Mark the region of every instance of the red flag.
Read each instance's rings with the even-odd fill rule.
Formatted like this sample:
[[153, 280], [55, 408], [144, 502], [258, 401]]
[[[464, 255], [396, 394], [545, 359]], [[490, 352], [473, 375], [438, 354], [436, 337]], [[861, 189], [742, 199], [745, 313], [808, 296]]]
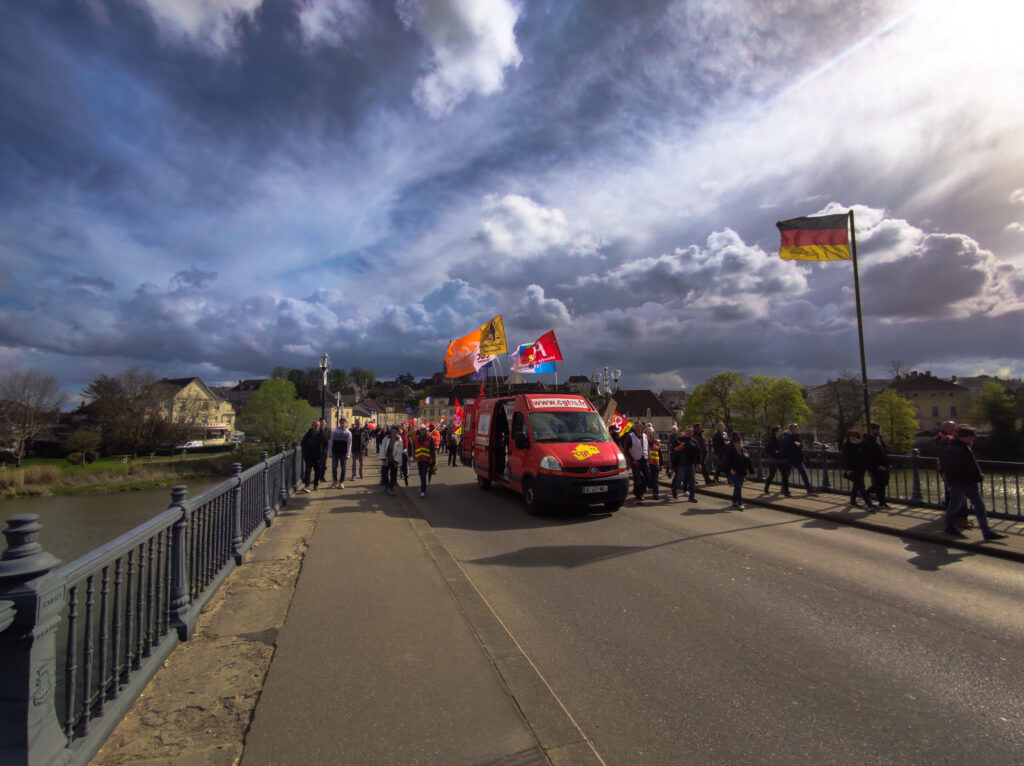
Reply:
[[452, 424], [456, 434], [461, 433], [462, 426], [464, 418], [464, 412], [457, 398], [455, 398], [454, 403], [453, 422]]
[[484, 384], [485, 383], [481, 382], [479, 391], [478, 395], [478, 399], [482, 399], [485, 395], [485, 391]]
[[546, 333], [533, 343], [529, 350], [532, 352], [530, 363], [535, 366], [546, 362], [563, 361], [563, 357], [561, 353], [553, 330]]

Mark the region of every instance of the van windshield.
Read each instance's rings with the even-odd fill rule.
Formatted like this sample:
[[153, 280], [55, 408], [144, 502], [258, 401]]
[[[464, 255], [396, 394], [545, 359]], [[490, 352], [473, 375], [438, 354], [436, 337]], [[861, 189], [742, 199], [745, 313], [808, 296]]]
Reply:
[[529, 416], [534, 442], [609, 442], [611, 438], [606, 426], [596, 412], [532, 412]]

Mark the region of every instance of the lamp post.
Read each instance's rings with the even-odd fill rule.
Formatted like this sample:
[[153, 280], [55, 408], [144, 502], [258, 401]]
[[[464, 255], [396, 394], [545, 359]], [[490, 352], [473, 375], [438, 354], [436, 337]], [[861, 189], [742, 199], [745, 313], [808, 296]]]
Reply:
[[322, 397], [321, 418], [326, 420], [326, 402], [327, 380], [327, 375], [329, 363], [328, 353], [325, 353], [319, 357], [319, 369], [321, 370], [322, 386]]
[[607, 410], [611, 395], [617, 390], [618, 381], [621, 376], [621, 370], [616, 369], [610, 370], [606, 365], [601, 373], [593, 373], [592, 380], [596, 387], [597, 393], [605, 396], [604, 406], [603, 410]]

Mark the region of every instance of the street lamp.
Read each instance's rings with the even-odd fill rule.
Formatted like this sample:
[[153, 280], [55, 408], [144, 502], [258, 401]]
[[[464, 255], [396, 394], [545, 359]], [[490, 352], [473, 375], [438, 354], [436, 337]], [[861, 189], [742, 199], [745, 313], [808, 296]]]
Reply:
[[604, 410], [607, 410], [611, 395], [617, 390], [618, 381], [621, 376], [621, 370], [616, 369], [610, 370], [606, 365], [602, 373], [593, 373], [592, 380], [596, 387], [597, 393], [605, 396]]
[[325, 353], [319, 357], [319, 369], [321, 370], [322, 384], [322, 399], [321, 418], [326, 420], [326, 401], [327, 379], [328, 368], [329, 364], [328, 359], [328, 354]]

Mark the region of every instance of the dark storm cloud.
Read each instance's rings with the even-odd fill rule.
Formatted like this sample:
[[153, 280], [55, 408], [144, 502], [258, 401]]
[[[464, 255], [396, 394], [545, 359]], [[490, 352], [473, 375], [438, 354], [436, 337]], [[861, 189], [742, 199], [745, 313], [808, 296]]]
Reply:
[[115, 285], [111, 281], [98, 277], [87, 277], [78, 275], [74, 275], [65, 281], [69, 286], [77, 288], [96, 288], [105, 292], [109, 292], [115, 290]]
[[196, 289], [200, 289], [209, 283], [217, 279], [218, 274], [214, 272], [203, 271], [193, 266], [190, 269], [177, 272], [171, 280], [171, 286], [173, 290]]

